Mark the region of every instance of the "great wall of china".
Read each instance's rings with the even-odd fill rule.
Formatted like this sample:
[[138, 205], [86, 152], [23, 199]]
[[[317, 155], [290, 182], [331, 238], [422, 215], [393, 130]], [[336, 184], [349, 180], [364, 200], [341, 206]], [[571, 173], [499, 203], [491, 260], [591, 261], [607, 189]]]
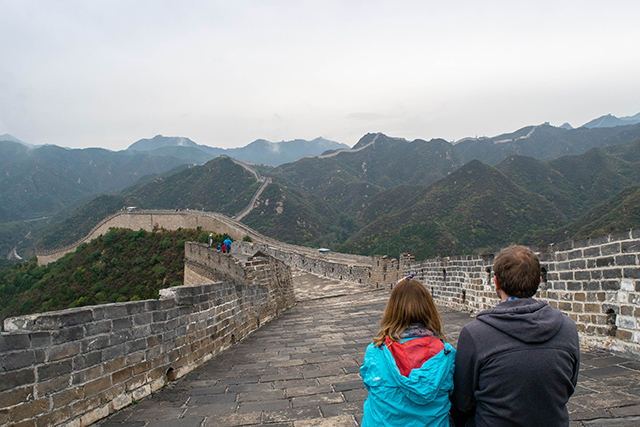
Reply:
[[[409, 254], [402, 254], [399, 260], [382, 256], [369, 257], [335, 253], [322, 254], [313, 249], [283, 243], [261, 235], [248, 227], [223, 215], [207, 212], [137, 211], [116, 213], [98, 224], [86, 238], [69, 247], [37, 256], [40, 264], [49, 263], [74, 250], [80, 244], [107, 232], [113, 227], [151, 230], [155, 228], [195, 228], [229, 234], [235, 242], [232, 256], [224, 255], [206, 245], [190, 243], [185, 246], [185, 285], [163, 290], [160, 299], [78, 308], [6, 319], [0, 340], [0, 425], [18, 425], [26, 420], [38, 420], [38, 425], [85, 426], [118, 410], [164, 386], [167, 382], [182, 376], [233, 344], [295, 303], [292, 290], [291, 269], [297, 268], [322, 276], [357, 283], [364, 287], [386, 287], [402, 276], [415, 272], [441, 305], [472, 312], [498, 304], [491, 282], [494, 254], [416, 260]], [[533, 249], [538, 253], [543, 269], [543, 280], [536, 297], [561, 310], [576, 322], [583, 343], [640, 359], [640, 229], [578, 241], [570, 241]], [[251, 237], [251, 242], [241, 241], [246, 236]]]

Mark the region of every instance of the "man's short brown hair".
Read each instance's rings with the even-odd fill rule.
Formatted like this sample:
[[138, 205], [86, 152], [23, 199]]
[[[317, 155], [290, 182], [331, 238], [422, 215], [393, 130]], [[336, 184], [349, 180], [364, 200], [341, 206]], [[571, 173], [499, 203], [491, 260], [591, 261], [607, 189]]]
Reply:
[[527, 247], [516, 245], [512, 245], [502, 250], [496, 257], [494, 264], [494, 272], [498, 279], [500, 287], [507, 295], [520, 298], [527, 298], [533, 296], [537, 291], [540, 281], [540, 265], [537, 256]]

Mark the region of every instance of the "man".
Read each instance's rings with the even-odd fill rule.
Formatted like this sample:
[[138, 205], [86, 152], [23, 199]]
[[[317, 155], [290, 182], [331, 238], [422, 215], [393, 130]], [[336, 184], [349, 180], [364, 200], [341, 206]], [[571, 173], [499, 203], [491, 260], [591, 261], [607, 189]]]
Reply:
[[[453, 403], [467, 421], [467, 425], [479, 427], [520, 426], [569, 426], [569, 419], [566, 405], [576, 386], [579, 368], [579, 343], [575, 324], [571, 319], [542, 301], [531, 298], [536, 293], [540, 280], [540, 266], [537, 256], [526, 247], [513, 245], [499, 252], [494, 262], [495, 288], [502, 302], [498, 306], [478, 313], [476, 320], [466, 325], [460, 333], [457, 350], [454, 383]], [[457, 425], [465, 424], [457, 421]]]

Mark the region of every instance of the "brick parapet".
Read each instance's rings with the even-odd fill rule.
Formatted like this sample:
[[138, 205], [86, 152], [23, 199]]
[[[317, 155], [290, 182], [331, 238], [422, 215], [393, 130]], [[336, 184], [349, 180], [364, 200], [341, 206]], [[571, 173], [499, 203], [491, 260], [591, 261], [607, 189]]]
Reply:
[[[551, 306], [560, 310], [575, 321], [583, 341], [640, 360], [640, 233], [634, 230], [584, 240], [568, 241], [553, 245], [531, 248], [538, 254], [543, 271], [541, 284], [535, 298], [547, 301]], [[475, 312], [495, 306], [499, 303], [492, 280], [493, 254], [431, 259], [410, 263], [404, 267], [403, 274], [418, 272], [417, 276], [431, 291], [438, 303], [454, 308]]]
[[294, 304], [291, 274], [287, 266], [276, 260], [257, 255], [243, 266], [247, 269], [235, 270], [236, 277], [232, 279], [233, 268], [229, 268], [229, 280], [218, 281], [206, 280], [199, 284], [187, 285], [161, 290], [161, 299], [111, 304], [16, 317], [4, 320], [5, 332], [0, 333], [0, 420], [7, 425], [55, 425], [86, 426], [146, 396], [162, 387], [169, 381], [184, 375], [241, 339]]
[[[314, 249], [288, 245], [283, 246], [250, 242], [234, 242], [232, 248], [246, 254], [261, 251], [281, 261], [288, 266], [310, 272], [328, 278], [362, 284], [366, 286], [382, 286], [384, 282], [380, 281], [385, 276], [389, 281], [392, 276], [392, 264], [394, 269], [393, 277], [397, 276], [399, 270], [397, 260], [385, 257], [384, 262], [376, 263], [374, 257], [352, 256], [337, 253], [323, 254]], [[383, 272], [388, 268], [388, 273]]]

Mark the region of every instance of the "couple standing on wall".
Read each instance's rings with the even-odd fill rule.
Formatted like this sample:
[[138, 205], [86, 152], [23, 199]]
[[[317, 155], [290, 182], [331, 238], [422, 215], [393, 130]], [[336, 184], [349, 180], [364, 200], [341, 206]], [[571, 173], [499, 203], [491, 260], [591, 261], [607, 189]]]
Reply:
[[378, 426], [492, 426], [569, 426], [569, 418], [566, 405], [576, 386], [579, 368], [579, 345], [575, 322], [544, 302], [533, 299], [540, 281], [540, 264], [535, 254], [526, 247], [514, 245], [500, 251], [494, 262], [495, 289], [502, 302], [498, 306], [478, 313], [476, 320], [466, 325], [460, 333], [457, 350], [444, 341], [443, 326], [432, 297], [423, 285], [411, 276], [400, 280], [394, 286], [381, 321], [381, 330], [367, 349], [361, 374], [369, 395], [364, 404], [363, 427]]

